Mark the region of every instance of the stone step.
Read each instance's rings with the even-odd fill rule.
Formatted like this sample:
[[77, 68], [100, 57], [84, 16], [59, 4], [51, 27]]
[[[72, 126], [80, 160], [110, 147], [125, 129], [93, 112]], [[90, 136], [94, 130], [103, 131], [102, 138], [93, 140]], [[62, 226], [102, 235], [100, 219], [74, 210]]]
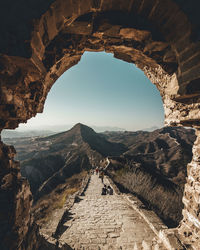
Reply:
[[[64, 224], [62, 233], [59, 239], [71, 246], [72, 249], [100, 249], [105, 250], [109, 249], [118, 250], [152, 250], [152, 238], [157, 236], [147, 222], [143, 218], [130, 204], [124, 197], [124, 195], [116, 195], [115, 192], [112, 196], [106, 195], [101, 195], [101, 192], [103, 185], [96, 175], [92, 175], [91, 179], [84, 196], [80, 197], [80, 201], [75, 203], [70, 209], [69, 212], [70, 216], [65, 218], [66, 219]], [[110, 185], [109, 180], [105, 177], [104, 184]]]
[[147, 242], [143, 240], [142, 243], [135, 243], [134, 246], [133, 250], [158, 250], [156, 249], [160, 250], [162, 248], [153, 248], [155, 247], [151, 245], [153, 244], [147, 243]]
[[156, 237], [152, 240], [151, 249], [152, 250], [166, 250], [166, 248], [163, 244], [158, 237]]
[[161, 244], [157, 244], [153, 246], [152, 246], [151, 250], [166, 250], [166, 248]]
[[151, 250], [151, 248], [150, 244], [145, 241], [144, 239], [142, 242], [142, 246], [143, 250]]
[[142, 244], [142, 250], [166, 250], [166, 249], [163, 245], [162, 243], [157, 243], [159, 242], [155, 243], [155, 242], [152, 244], [147, 243], [149, 242], [143, 241]]

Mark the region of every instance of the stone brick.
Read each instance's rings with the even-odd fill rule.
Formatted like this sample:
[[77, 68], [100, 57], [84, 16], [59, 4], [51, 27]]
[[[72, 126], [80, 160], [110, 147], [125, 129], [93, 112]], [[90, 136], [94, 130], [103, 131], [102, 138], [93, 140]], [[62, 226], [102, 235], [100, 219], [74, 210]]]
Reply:
[[[200, 93], [200, 78], [193, 80], [187, 84], [186, 85], [186, 94]], [[200, 64], [199, 65], [200, 67]]]
[[56, 25], [56, 21], [57, 21], [55, 17], [55, 10], [54, 12], [51, 8], [46, 14], [45, 16], [46, 24], [48, 32], [49, 40], [51, 40], [57, 35], [58, 31]]
[[73, 34], [89, 35], [92, 33], [92, 28], [93, 28], [91, 23], [87, 22], [75, 21], [77, 22], [75, 22], [71, 25], [68, 27], [66, 27], [65, 32]]
[[192, 43], [188, 46], [186, 46], [186, 47], [181, 53], [180, 52], [178, 57], [181, 63], [182, 64], [187, 61], [191, 58], [198, 54], [199, 52], [200, 44], [198, 43]]
[[149, 31], [139, 31], [135, 29], [131, 28], [122, 28], [121, 30], [120, 28], [120, 33], [119, 33], [123, 38], [128, 39], [132, 39], [136, 41], [142, 41], [148, 39], [151, 35]]
[[[168, 0], [164, 2], [160, 1], [157, 1], [157, 2], [151, 13], [149, 17], [150, 20], [154, 22], [158, 19], [160, 20], [160, 23], [158, 24], [160, 27], [164, 24], [165, 26], [167, 22], [168, 23], [170, 19], [174, 17], [179, 10], [178, 7]], [[170, 5], [170, 9], [169, 7]]]
[[[181, 38], [190, 31], [191, 31], [191, 25], [188, 21], [186, 17], [183, 13], [179, 11], [180, 12], [174, 13], [173, 17], [169, 19], [169, 20], [163, 27], [164, 34], [167, 40], [169, 40], [173, 43], [174, 43]], [[180, 22], [176, 21], [178, 20], [183, 20]]]
[[195, 66], [198, 65], [200, 66], [200, 53], [196, 54], [195, 54], [191, 57], [187, 59], [189, 60], [183, 61], [181, 62], [180, 69], [182, 73], [183, 71], [183, 73]]
[[129, 11], [130, 1], [131, 0], [112, 0], [112, 10], [127, 11]]
[[185, 72], [184, 71], [181, 75], [181, 81], [182, 83], [191, 81], [193, 80], [197, 80], [195, 79], [200, 78], [200, 69], [199, 65], [196, 65], [194, 66]]
[[191, 45], [191, 41], [190, 37], [191, 33], [189, 31], [188, 33], [184, 33], [186, 34], [181, 37], [181, 38], [174, 42], [172, 44], [173, 47], [177, 53], [177, 56], [181, 53], [188, 49], [188, 47], [192, 46]]
[[93, 0], [95, 1], [89, 0], [80, 0], [80, 5], [81, 15], [85, 15], [83, 14], [91, 12], [93, 8], [98, 10], [101, 6], [101, 4], [102, 0]]
[[142, 1], [138, 0], [134, 0], [131, 7], [131, 12], [136, 13], [139, 11], [141, 4], [142, 6]]
[[107, 11], [111, 9], [112, 9], [112, 3], [113, 5], [112, 1], [110, 1], [102, 0], [101, 9], [101, 11]]
[[149, 0], [151, 1], [147, 0], [144, 0], [142, 4], [139, 9], [139, 13], [143, 16], [148, 17], [154, 7], [157, 3], [159, 1], [155, 0]]

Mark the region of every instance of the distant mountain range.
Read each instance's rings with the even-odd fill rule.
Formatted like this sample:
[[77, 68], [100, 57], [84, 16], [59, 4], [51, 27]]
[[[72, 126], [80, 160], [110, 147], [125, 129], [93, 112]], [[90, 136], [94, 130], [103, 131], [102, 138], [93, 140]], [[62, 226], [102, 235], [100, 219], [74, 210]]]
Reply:
[[55, 132], [48, 130], [33, 130], [21, 131], [17, 130], [19, 131], [13, 130], [3, 130], [1, 134], [1, 135], [3, 139], [6, 138], [14, 138], [29, 137], [42, 136], [46, 136], [50, 135], [55, 134]]
[[97, 134], [93, 129], [79, 123], [69, 130], [70, 131], [63, 132], [46, 137], [8, 139], [4, 142], [14, 145], [17, 151], [17, 159], [21, 161], [21, 171], [22, 175], [28, 178], [35, 200], [54, 189], [59, 183], [65, 182], [66, 179], [75, 173], [79, 172], [83, 169], [89, 169], [96, 165], [108, 155], [112, 155], [115, 156], [120, 155], [128, 149], [122, 144], [107, 141], [101, 134]]
[[[64, 181], [67, 176], [79, 171], [83, 168], [90, 168], [96, 165], [107, 156], [114, 157], [121, 157], [127, 161], [133, 162], [151, 170], [156, 171], [167, 177], [175, 180], [177, 176], [181, 172], [184, 180], [186, 173], [185, 163], [190, 160], [192, 155], [191, 148], [195, 138], [194, 131], [182, 128], [174, 128], [168, 127], [156, 130], [154, 132], [140, 131], [135, 132], [119, 131], [115, 132], [107, 131], [103, 133], [97, 133], [91, 128], [85, 125], [79, 123], [68, 131], [55, 134], [45, 137], [4, 139], [6, 143], [14, 145], [17, 151], [17, 159], [21, 161], [22, 174], [28, 178], [30, 183], [33, 194], [41, 193], [45, 190], [51, 190], [56, 183], [50, 185], [53, 178], [62, 179], [58, 181]], [[173, 166], [176, 162], [176, 168]]]
[[122, 190], [128, 191], [136, 195], [145, 203], [147, 207], [155, 211], [160, 218], [165, 222], [168, 227], [177, 227], [182, 217], [182, 211], [183, 205], [182, 200], [187, 174], [187, 164], [192, 160], [192, 146], [196, 138], [194, 129], [187, 129], [180, 127], [166, 127], [150, 132], [144, 131], [119, 133], [111, 132], [107, 132], [104, 137], [109, 141], [121, 143], [129, 149], [118, 157], [109, 157], [110, 163], [107, 172]]
[[[112, 142], [120, 143], [126, 146], [129, 149], [121, 155], [127, 162], [131, 162], [132, 165], [136, 164], [142, 166], [150, 171], [155, 172], [155, 171], [168, 178], [178, 184], [185, 183], [186, 169], [186, 164], [191, 161], [192, 155], [192, 146], [194, 141], [196, 137], [193, 129], [187, 129], [180, 127], [163, 127], [165, 128], [158, 129], [152, 132], [143, 131], [131, 132], [124, 132], [120, 133], [112, 132], [108, 132], [104, 133], [106, 139]], [[182, 176], [182, 181], [180, 177], [177, 180], [177, 175]]]
[[[23, 130], [19, 129], [13, 130], [4, 129], [1, 134], [2, 138], [12, 138], [29, 137], [42, 136], [46, 136], [58, 133], [69, 129], [73, 126], [69, 125], [52, 126], [54, 125], [50, 126], [47, 126], [36, 129], [29, 130], [31, 129]], [[107, 126], [92, 126], [92, 127], [95, 131], [96, 132], [115, 131], [121, 132], [126, 131], [126, 129], [117, 127]], [[148, 131], [150, 132], [155, 130], [159, 128], [157, 126], [153, 126], [153, 127], [142, 129], [140, 130], [144, 131]]]
[[[66, 182], [69, 177], [84, 170], [88, 170], [96, 166], [105, 166], [108, 161], [104, 160], [108, 157], [110, 161], [107, 172], [115, 181], [130, 191], [136, 193], [158, 210], [158, 214], [173, 226], [177, 224], [181, 217], [182, 200], [183, 186], [186, 180], [187, 172], [187, 164], [191, 161], [192, 155], [192, 146], [196, 137], [193, 129], [187, 129], [179, 127], [165, 127], [152, 132], [144, 131], [129, 132], [127, 131], [107, 131], [103, 133], [97, 133], [91, 128], [85, 125], [78, 123], [70, 130], [45, 137], [4, 138], [4, 142], [15, 146], [17, 153], [16, 159], [21, 161], [21, 174], [28, 179], [35, 201], [54, 190], [58, 185]], [[170, 201], [166, 204], [167, 210], [163, 212], [163, 207], [157, 198], [150, 199], [152, 191], [154, 197], [169, 197]], [[173, 219], [170, 217], [173, 206], [176, 208]]]
[[157, 126], [153, 126], [151, 127], [142, 129], [142, 131], [146, 131], [151, 132], [160, 128]]

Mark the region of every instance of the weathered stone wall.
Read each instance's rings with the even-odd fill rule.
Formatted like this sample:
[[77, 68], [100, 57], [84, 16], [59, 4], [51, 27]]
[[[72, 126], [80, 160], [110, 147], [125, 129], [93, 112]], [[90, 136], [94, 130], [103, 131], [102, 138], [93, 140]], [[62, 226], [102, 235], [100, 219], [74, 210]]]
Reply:
[[32, 203], [32, 195], [27, 180], [23, 179], [19, 171], [19, 163], [13, 160], [15, 153], [15, 149], [11, 146], [6, 146], [1, 141], [0, 146], [0, 204], [0, 249], [15, 249], [23, 243], [25, 239], [32, 224], [30, 210]]
[[198, 96], [189, 98], [187, 97], [183, 103], [177, 98], [175, 96], [179, 87], [177, 76], [175, 73], [171, 75], [167, 74], [160, 66], [156, 68], [150, 69], [146, 66], [143, 67], [140, 65], [137, 66], [142, 69], [151, 82], [155, 84], [160, 92], [162, 97], [165, 116], [165, 126], [188, 126], [195, 127], [199, 125], [200, 118], [200, 114], [199, 110], [200, 106], [200, 101]]
[[196, 131], [197, 138], [193, 147], [193, 158], [192, 162], [188, 165], [188, 174], [187, 183], [185, 186], [183, 202], [185, 206], [183, 211], [183, 215], [184, 217], [178, 228], [179, 238], [180, 236], [181, 241], [185, 243], [186, 246], [191, 246], [192, 244], [193, 249], [200, 249], [200, 131], [198, 128]]
[[[42, 1], [38, 0], [20, 1], [8, 0], [0, 3], [0, 28], [1, 32], [0, 41], [0, 130], [4, 128], [16, 128], [20, 122], [25, 122], [42, 110], [47, 95], [53, 84], [63, 72], [78, 63], [84, 51], [104, 51], [113, 53], [115, 57], [131, 63], [136, 63], [159, 89], [164, 103], [166, 125], [176, 125], [191, 126], [199, 128], [200, 122], [200, 52], [199, 31], [200, 23], [198, 13], [200, 3], [196, 0], [189, 1], [185, 0], [130, 0], [50, 0]], [[30, 208], [31, 204], [28, 185], [21, 177], [19, 171], [19, 164], [13, 160], [14, 150], [0, 143], [0, 192], [1, 212], [0, 222], [3, 229], [0, 233], [3, 241], [7, 249], [14, 249], [22, 243], [31, 225]], [[198, 169], [198, 148], [199, 142], [198, 138], [194, 148], [194, 158], [189, 168], [188, 184], [186, 185], [184, 201], [185, 205], [183, 222], [179, 231], [181, 235], [188, 237], [189, 244], [193, 244], [199, 233], [198, 225], [200, 224], [197, 209], [200, 203], [197, 197], [200, 193], [198, 189], [199, 176]], [[182, 228], [188, 228], [185, 232]]]
[[[9, 0], [1, 6], [0, 20], [1, 26], [0, 51], [1, 93], [0, 108], [1, 114], [0, 127], [15, 128], [19, 122], [24, 122], [38, 112], [42, 112], [46, 96], [52, 85], [63, 72], [78, 62], [85, 50], [98, 51], [104, 50], [114, 53], [115, 57], [129, 62], [146, 65], [150, 70], [156, 68], [160, 65], [165, 72], [171, 75], [176, 72], [179, 87], [173, 93], [175, 97], [196, 95], [198, 88], [198, 80], [200, 76], [199, 67], [199, 44], [196, 33], [196, 27], [178, 6], [171, 0], [162, 1], [156, 0], [132, 1], [126, 0], [104, 1], [80, 0], [76, 1], [66, 0], [49, 0], [42, 4], [37, 0], [28, 2], [24, 0], [19, 4], [12, 0]], [[184, 10], [187, 9], [185, 1], [181, 1]], [[3, 24], [7, 24], [5, 29]]]

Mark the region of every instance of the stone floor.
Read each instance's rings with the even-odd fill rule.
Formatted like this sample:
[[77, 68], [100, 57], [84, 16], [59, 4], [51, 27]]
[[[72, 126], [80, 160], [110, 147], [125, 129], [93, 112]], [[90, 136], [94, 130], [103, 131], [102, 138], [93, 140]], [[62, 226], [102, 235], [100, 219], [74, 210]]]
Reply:
[[[151, 245], [152, 239], [156, 236], [149, 226], [142, 218], [130, 205], [123, 197], [123, 195], [118, 195], [114, 193], [114, 195], [101, 195], [101, 191], [103, 184], [96, 174], [91, 177], [89, 185], [85, 193], [85, 196], [81, 196], [79, 201], [75, 203], [70, 211], [65, 223], [64, 223], [62, 232], [60, 239], [68, 244], [73, 249], [115, 249], [113, 250], [121, 249], [130, 250], [137, 249], [154, 249], [152, 248], [145, 247], [145, 245]], [[106, 178], [104, 180], [105, 184], [109, 184]]]

